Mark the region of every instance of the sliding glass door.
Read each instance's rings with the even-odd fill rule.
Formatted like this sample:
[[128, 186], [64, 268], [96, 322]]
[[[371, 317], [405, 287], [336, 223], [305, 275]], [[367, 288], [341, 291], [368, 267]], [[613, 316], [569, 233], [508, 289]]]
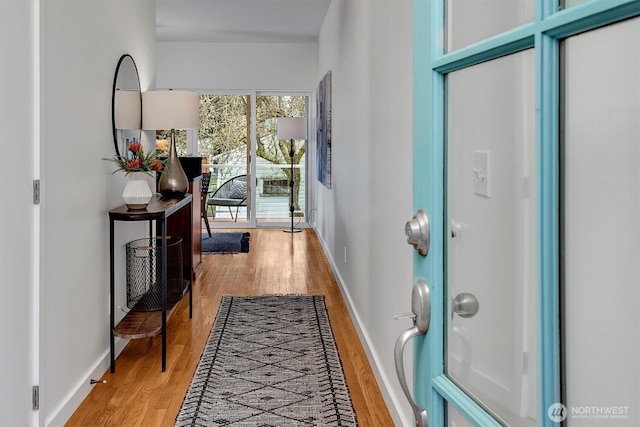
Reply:
[[[256, 226], [283, 227], [290, 223], [290, 203], [293, 199], [295, 223], [299, 225], [306, 221], [306, 154], [307, 140], [293, 140], [294, 156], [290, 156], [291, 140], [279, 141], [277, 137], [277, 117], [307, 117], [308, 94], [272, 94], [249, 92], [235, 94], [219, 94], [201, 93], [200, 102], [201, 128], [196, 131], [183, 131], [178, 136], [177, 146], [179, 155], [202, 156], [203, 172], [211, 172], [207, 209], [210, 224], [215, 228], [252, 227]], [[244, 193], [233, 197], [246, 198], [237, 206], [230, 206], [226, 203], [217, 204], [210, 198], [219, 199], [215, 191], [237, 176], [245, 177]], [[289, 190], [293, 180], [293, 193]]]
[[[282, 226], [290, 222], [290, 203], [294, 206], [294, 224], [305, 222], [306, 192], [306, 156], [307, 140], [277, 140], [277, 117], [306, 117], [308, 96], [275, 95], [258, 94], [256, 105], [256, 173], [256, 221], [258, 226]], [[293, 156], [290, 156], [291, 148], [293, 148]]]
[[203, 158], [203, 169], [211, 173], [207, 206], [207, 214], [214, 227], [235, 226], [248, 226], [251, 222], [251, 212], [253, 187], [251, 178], [251, 143], [252, 128], [251, 124], [252, 96], [247, 94], [220, 95], [202, 94], [200, 100], [200, 108], [201, 126], [197, 134], [197, 146], [195, 152]]

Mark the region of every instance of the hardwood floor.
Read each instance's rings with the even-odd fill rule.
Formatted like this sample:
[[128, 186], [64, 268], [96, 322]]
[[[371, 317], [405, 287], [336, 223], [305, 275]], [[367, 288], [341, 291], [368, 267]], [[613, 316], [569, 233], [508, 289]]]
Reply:
[[193, 319], [188, 319], [188, 298], [183, 298], [168, 324], [167, 343], [167, 370], [162, 374], [160, 363], [160, 337], [132, 340], [116, 360], [116, 373], [107, 372], [101, 377], [107, 384], [98, 384], [68, 421], [67, 426], [173, 426], [174, 422], [214, 321], [222, 295], [305, 294], [324, 294], [326, 304], [350, 393], [360, 426], [394, 426], [324, 253], [315, 234], [310, 228], [296, 234], [285, 233], [279, 229], [251, 229], [250, 252], [245, 254], [203, 255], [203, 270], [195, 282], [193, 289]]

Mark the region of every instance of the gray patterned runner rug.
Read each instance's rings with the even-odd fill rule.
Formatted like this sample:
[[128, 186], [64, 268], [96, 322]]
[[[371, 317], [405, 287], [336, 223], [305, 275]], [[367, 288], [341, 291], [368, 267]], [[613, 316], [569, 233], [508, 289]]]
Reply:
[[333, 336], [323, 296], [270, 295], [258, 297], [223, 297], [215, 323], [188, 391], [176, 420], [175, 426], [358, 426]]

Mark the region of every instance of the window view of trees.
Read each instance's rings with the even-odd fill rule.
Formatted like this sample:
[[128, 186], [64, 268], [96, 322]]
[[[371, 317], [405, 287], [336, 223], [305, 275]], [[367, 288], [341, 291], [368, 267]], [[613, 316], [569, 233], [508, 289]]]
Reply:
[[[200, 116], [201, 124], [197, 138], [197, 155], [205, 158], [205, 163], [212, 165], [236, 165], [237, 167], [212, 167], [212, 189], [218, 180], [227, 179], [241, 171], [245, 174], [249, 169], [249, 143], [251, 139], [251, 95], [215, 95], [201, 94], [200, 99]], [[294, 183], [294, 215], [303, 215], [300, 200], [300, 185], [304, 177], [304, 162], [306, 151], [306, 141], [294, 141], [294, 151], [293, 162], [296, 166], [291, 174], [290, 140], [277, 141], [277, 117], [306, 117], [307, 96], [257, 96], [256, 101], [256, 118], [258, 178], [266, 182], [265, 196], [288, 198], [289, 192], [288, 184], [293, 177]], [[179, 155], [187, 155], [187, 132], [183, 130], [176, 130], [176, 147]], [[156, 136], [156, 148], [163, 151], [168, 150], [170, 131], [157, 131]], [[275, 189], [280, 184], [285, 183], [285, 189]]]
[[207, 163], [216, 164], [225, 164], [241, 162], [246, 164], [247, 158], [247, 143], [250, 139], [251, 123], [251, 112], [250, 97], [241, 95], [200, 95], [200, 110], [201, 126], [198, 132], [198, 155], [206, 157]]
[[[257, 101], [257, 156], [274, 165], [283, 165], [274, 176], [265, 176], [264, 178], [275, 179], [283, 177], [289, 182], [293, 179], [294, 183], [293, 195], [294, 215], [301, 216], [303, 215], [300, 203], [300, 190], [304, 177], [300, 167], [294, 167], [292, 178], [290, 167], [285, 167], [291, 163], [290, 153], [291, 141], [287, 140], [277, 140], [277, 117], [306, 117], [306, 96], [258, 96]], [[293, 141], [294, 146], [293, 165], [303, 165], [306, 152], [306, 141]]]

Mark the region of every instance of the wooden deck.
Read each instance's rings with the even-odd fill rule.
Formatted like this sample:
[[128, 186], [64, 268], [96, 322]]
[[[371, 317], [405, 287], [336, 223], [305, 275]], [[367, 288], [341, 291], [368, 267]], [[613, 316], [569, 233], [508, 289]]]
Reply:
[[311, 228], [296, 234], [284, 233], [279, 229], [251, 229], [250, 252], [245, 254], [203, 255], [203, 271], [195, 281], [193, 291], [193, 319], [188, 319], [188, 301], [185, 297], [178, 305], [168, 325], [167, 370], [162, 374], [160, 367], [160, 337], [132, 340], [117, 359], [115, 374], [107, 372], [101, 377], [107, 384], [98, 384], [68, 421], [67, 426], [173, 426], [174, 422], [214, 321], [222, 295], [307, 294], [324, 294], [329, 315], [350, 393], [360, 426], [394, 426], [369, 364], [319, 241]]

